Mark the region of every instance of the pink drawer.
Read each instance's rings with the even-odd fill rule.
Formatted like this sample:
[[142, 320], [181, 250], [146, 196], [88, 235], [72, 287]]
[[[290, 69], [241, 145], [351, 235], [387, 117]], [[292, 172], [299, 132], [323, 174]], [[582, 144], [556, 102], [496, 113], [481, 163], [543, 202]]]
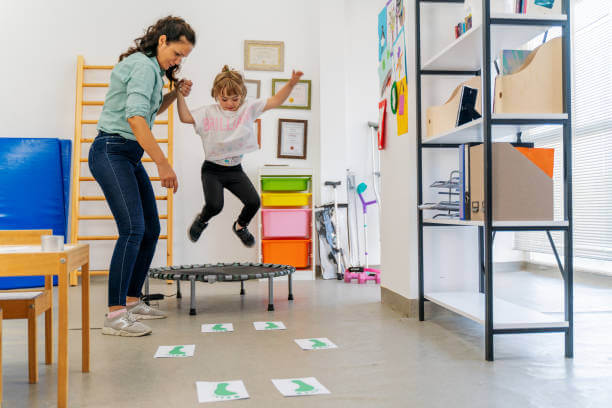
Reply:
[[310, 238], [311, 234], [311, 209], [262, 209], [263, 239], [278, 238]]

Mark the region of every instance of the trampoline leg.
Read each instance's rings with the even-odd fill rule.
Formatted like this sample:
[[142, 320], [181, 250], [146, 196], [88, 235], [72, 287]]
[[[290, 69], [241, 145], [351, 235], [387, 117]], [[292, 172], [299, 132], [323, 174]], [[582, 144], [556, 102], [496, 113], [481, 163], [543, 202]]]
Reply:
[[294, 299], [292, 289], [292, 274], [288, 274], [288, 293], [289, 291], [288, 299], [289, 301], [293, 301]]
[[273, 298], [273, 278], [271, 277], [268, 278], [269, 290], [269, 298], [268, 311], [274, 311]]
[[145, 280], [145, 304], [148, 305], [150, 304], [149, 301], [150, 290], [149, 285], [149, 278], [147, 275], [147, 277]]
[[177, 287], [177, 293], [176, 297], [177, 299], [181, 299], [182, 297], [180, 284], [180, 280], [178, 280], [176, 281]]
[[241, 288], [240, 295], [245, 295], [244, 285], [244, 281], [241, 281]]
[[190, 315], [196, 315], [195, 294], [195, 276], [190, 279], [190, 282], [191, 286], [190, 291], [191, 291], [190, 296]]

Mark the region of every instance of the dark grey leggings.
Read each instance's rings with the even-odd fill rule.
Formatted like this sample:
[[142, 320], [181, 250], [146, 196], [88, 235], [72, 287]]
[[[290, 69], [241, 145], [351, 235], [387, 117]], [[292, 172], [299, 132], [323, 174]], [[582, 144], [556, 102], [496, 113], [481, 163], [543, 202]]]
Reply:
[[226, 188], [236, 196], [244, 205], [244, 206], [238, 218], [238, 223], [243, 226], [247, 226], [257, 212], [260, 207], [260, 201], [258, 193], [246, 174], [244, 172], [241, 165], [233, 166], [223, 166], [207, 161], [205, 161], [202, 167], [202, 181], [205, 199], [205, 203], [201, 215], [202, 219], [207, 222], [213, 217], [220, 213], [223, 208], [224, 200], [223, 189]]

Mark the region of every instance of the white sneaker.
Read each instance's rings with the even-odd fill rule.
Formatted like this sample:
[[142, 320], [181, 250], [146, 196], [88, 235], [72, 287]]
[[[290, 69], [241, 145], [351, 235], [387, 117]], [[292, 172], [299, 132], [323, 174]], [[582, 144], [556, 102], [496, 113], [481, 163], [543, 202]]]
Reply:
[[167, 314], [157, 309], [152, 308], [145, 303], [141, 301], [135, 305], [131, 306], [127, 306], [127, 310], [138, 320], [162, 319], [167, 317]]
[[135, 317], [128, 311], [121, 314], [112, 319], [109, 319], [107, 314], [101, 334], [130, 337], [137, 337], [147, 335], [153, 332], [151, 328], [137, 321]]

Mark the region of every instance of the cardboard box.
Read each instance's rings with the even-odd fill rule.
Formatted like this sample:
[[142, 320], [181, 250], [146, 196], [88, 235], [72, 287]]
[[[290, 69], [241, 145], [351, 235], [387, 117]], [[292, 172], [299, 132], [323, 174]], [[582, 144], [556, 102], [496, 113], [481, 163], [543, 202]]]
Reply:
[[476, 111], [481, 114], [481, 76], [475, 76], [456, 87], [447, 101], [442, 105], [429, 107], [426, 112], [427, 134], [428, 138], [447, 132], [455, 128], [458, 114], [461, 95], [461, 90], [463, 85], [478, 89]]
[[[554, 149], [533, 148], [529, 149], [513, 147], [510, 143], [493, 143], [492, 147], [493, 221], [550, 221], [554, 219], [552, 171], [553, 167]], [[470, 211], [472, 220], [484, 221], [484, 170], [483, 155], [484, 145], [470, 146], [470, 189]]]
[[563, 113], [562, 53], [562, 38], [558, 37], [549, 41], [537, 48], [532, 52], [518, 71], [512, 74], [496, 76], [495, 83], [494, 113]]

